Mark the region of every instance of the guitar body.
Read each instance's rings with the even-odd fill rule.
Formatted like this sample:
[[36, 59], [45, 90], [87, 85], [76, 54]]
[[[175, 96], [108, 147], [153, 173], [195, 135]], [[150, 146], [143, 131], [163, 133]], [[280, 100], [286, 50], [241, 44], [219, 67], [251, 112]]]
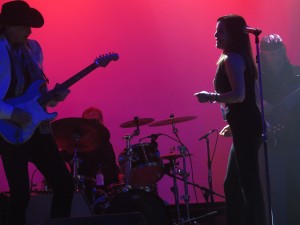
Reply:
[[43, 122], [54, 120], [58, 113], [47, 113], [44, 109], [38, 102], [39, 97], [41, 96], [39, 92], [40, 87], [44, 81], [38, 80], [31, 84], [27, 90], [22, 96], [6, 100], [6, 103], [30, 113], [32, 116], [32, 123], [21, 126], [7, 119], [0, 119], [0, 135], [8, 142], [12, 144], [22, 144], [29, 140], [38, 126]]

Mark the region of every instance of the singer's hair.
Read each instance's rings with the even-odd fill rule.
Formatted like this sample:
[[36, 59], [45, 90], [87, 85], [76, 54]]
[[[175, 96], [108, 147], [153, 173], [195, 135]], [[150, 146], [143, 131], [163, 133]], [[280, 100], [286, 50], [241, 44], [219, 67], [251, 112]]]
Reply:
[[[270, 51], [271, 51], [278, 56], [276, 57], [280, 56], [282, 61], [284, 62], [283, 67], [291, 67], [292, 65], [287, 55], [285, 43], [284, 45], [282, 38], [277, 34], [270, 34], [266, 36], [264, 36], [261, 40], [260, 44], [261, 54], [261, 61], [263, 72], [265, 72], [269, 69], [270, 65], [269, 66], [266, 59], [264, 53]], [[275, 50], [280, 50], [278, 51]]]
[[[242, 16], [233, 14], [229, 14], [218, 18], [216, 22], [223, 22], [226, 30], [228, 33], [228, 45], [224, 47], [226, 52], [235, 52], [240, 54], [244, 59], [246, 63], [247, 67], [250, 71], [251, 74], [257, 78], [257, 71], [255, 63], [253, 56], [250, 40], [249, 35], [248, 33], [244, 32], [244, 27], [247, 26], [245, 20]], [[219, 58], [222, 58], [222, 54], [221, 57]]]

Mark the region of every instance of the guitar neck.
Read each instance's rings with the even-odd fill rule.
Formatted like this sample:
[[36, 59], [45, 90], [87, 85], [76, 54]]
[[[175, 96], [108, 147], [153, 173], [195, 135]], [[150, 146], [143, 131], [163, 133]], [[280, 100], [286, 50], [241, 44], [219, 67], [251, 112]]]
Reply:
[[59, 85], [59, 88], [62, 89], [66, 89], [68, 88], [80, 80], [94, 70], [99, 66], [94, 63], [91, 64], [76, 74]]
[[52, 99], [55, 95], [56, 90], [59, 89], [61, 90], [69, 88], [71, 86], [80, 80], [98, 67], [98, 65], [94, 63], [91, 64], [76, 74], [59, 85], [58, 88], [55, 88], [41, 96], [38, 100], [38, 102], [42, 105], [44, 105]]

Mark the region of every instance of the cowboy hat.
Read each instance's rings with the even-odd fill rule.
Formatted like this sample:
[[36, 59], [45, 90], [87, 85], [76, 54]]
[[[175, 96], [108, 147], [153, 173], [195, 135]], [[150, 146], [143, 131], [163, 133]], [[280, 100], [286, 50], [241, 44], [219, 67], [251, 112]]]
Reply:
[[25, 1], [21, 1], [17, 0], [19, 1], [14, 1], [8, 2], [3, 4], [0, 16], [0, 25], [19, 26], [25, 26], [37, 28], [42, 27], [44, 23], [44, 20], [42, 15], [39, 11], [35, 9], [30, 7]]

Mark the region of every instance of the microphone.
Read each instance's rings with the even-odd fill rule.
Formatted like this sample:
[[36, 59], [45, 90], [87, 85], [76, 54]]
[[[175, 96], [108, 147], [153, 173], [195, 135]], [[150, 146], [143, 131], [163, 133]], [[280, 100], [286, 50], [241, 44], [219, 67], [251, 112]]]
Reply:
[[244, 26], [244, 33], [249, 34], [250, 33], [256, 35], [258, 35], [263, 31], [258, 28], [255, 28], [247, 26]]
[[218, 130], [214, 129], [210, 131], [198, 139], [200, 141], [203, 139], [207, 138], [209, 135]]

